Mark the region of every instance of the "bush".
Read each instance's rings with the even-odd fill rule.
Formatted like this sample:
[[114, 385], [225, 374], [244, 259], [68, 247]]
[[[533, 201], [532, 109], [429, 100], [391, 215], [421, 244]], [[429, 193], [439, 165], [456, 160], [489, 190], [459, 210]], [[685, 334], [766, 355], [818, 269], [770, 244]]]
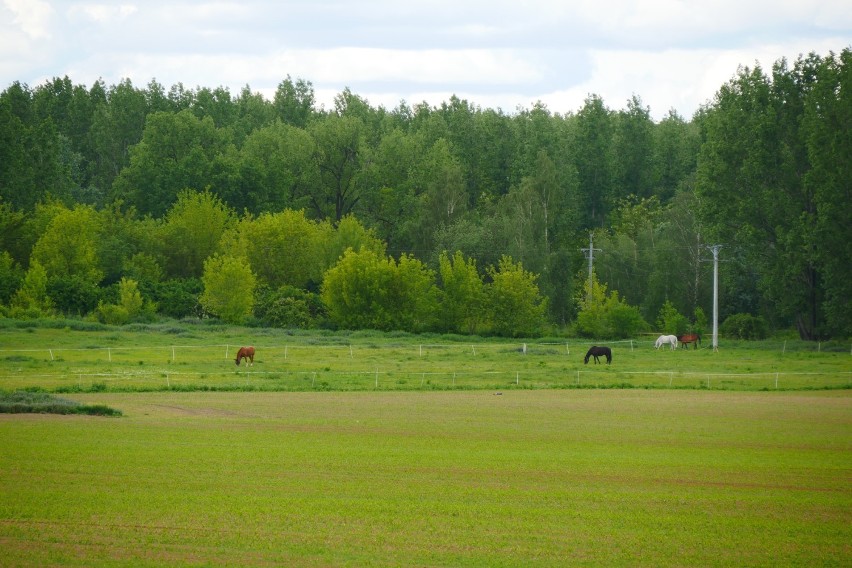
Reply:
[[726, 337], [734, 339], [743, 339], [750, 340], [765, 339], [768, 335], [768, 329], [765, 320], [761, 317], [745, 313], [730, 315], [720, 327], [720, 333]]
[[199, 297], [204, 288], [200, 279], [187, 278], [189, 279], [173, 279], [154, 285], [154, 296], [160, 313], [167, 316], [177, 319], [188, 317], [199, 317], [201, 313]]
[[103, 405], [85, 405], [75, 401], [56, 397], [45, 393], [20, 391], [9, 393], [0, 393], [0, 413], [82, 414], [106, 416], [121, 416], [122, 412]]
[[271, 327], [308, 329], [315, 326], [324, 317], [324, 307], [319, 295], [290, 286], [283, 286], [276, 290], [266, 288], [259, 291], [254, 311], [260, 324]]
[[679, 312], [669, 300], [666, 300], [658, 315], [657, 322], [658, 330], [663, 333], [680, 336], [686, 333], [689, 329], [690, 323], [688, 319]]
[[606, 285], [598, 282], [595, 275], [590, 286], [587, 282], [582, 292], [578, 291], [577, 302], [580, 308], [575, 324], [576, 331], [580, 336], [605, 339], [622, 339], [634, 336], [647, 328], [647, 324], [641, 315], [639, 309], [626, 303], [615, 290], [607, 294]]

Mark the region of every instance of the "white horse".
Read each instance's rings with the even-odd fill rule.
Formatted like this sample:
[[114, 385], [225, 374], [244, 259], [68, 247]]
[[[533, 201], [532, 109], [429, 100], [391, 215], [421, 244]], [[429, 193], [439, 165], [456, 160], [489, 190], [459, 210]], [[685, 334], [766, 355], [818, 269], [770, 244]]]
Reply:
[[655, 343], [655, 349], [657, 349], [661, 346], [667, 343], [671, 345], [671, 350], [676, 350], [678, 342], [676, 335], [662, 335], [658, 337]]

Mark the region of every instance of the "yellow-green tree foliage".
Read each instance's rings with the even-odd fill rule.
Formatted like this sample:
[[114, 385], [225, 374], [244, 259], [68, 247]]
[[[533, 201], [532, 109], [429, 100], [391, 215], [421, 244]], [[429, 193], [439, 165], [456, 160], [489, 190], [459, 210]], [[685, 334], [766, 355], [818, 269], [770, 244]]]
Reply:
[[511, 257], [504, 255], [500, 260], [497, 267], [490, 266], [487, 271], [493, 280], [486, 289], [493, 330], [496, 334], [504, 336], [525, 337], [541, 335], [546, 323], [545, 315], [547, 308], [546, 298], [541, 295], [536, 281], [538, 276], [525, 270], [520, 262], [515, 263]]
[[256, 278], [244, 257], [224, 256], [215, 254], [204, 262], [204, 273], [202, 277], [204, 288], [200, 298], [200, 302], [204, 310], [228, 323], [243, 324], [252, 315], [255, 301]]

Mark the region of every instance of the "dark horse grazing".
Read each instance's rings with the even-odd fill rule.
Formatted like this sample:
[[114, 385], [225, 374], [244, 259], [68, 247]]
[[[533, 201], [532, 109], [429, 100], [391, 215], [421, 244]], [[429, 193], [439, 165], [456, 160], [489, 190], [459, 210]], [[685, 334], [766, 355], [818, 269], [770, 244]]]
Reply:
[[677, 337], [678, 341], [684, 346], [688, 349], [688, 344], [691, 343], [694, 345], [694, 349], [698, 348], [701, 340], [700, 335], [696, 334], [685, 334]]
[[253, 360], [255, 353], [255, 349], [253, 346], [243, 347], [238, 350], [235, 362], [238, 367], [242, 359], [246, 359], [249, 365], [253, 365]]
[[586, 355], [584, 360], [584, 364], [588, 363], [590, 357], [593, 357], [595, 364], [599, 363], [599, 356], [605, 356], [607, 360], [607, 364], [611, 363], [612, 357], [612, 353], [610, 347], [600, 346], [592, 346], [588, 351]]

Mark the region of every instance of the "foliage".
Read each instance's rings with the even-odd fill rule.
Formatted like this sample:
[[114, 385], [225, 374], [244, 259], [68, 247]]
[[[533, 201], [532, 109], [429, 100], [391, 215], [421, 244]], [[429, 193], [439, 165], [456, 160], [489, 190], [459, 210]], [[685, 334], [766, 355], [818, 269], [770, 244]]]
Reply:
[[328, 239], [325, 225], [307, 219], [303, 211], [285, 210], [277, 213], [264, 213], [257, 217], [246, 217], [240, 221], [232, 242], [226, 242], [229, 254], [241, 254], [246, 257], [259, 281], [265, 285], [274, 288], [287, 285], [304, 288], [310, 284], [319, 282], [326, 267], [324, 263], [326, 257], [323, 253]]
[[144, 301], [135, 280], [123, 277], [118, 286], [119, 290], [119, 302], [115, 304], [107, 304], [101, 301], [97, 307], [96, 313], [98, 320], [104, 323], [114, 325], [122, 325], [139, 318], [142, 314], [152, 315], [156, 308], [148, 302]]
[[520, 262], [515, 263], [511, 257], [503, 256], [496, 267], [488, 267], [487, 272], [492, 281], [486, 288], [487, 307], [492, 330], [498, 335], [516, 337], [533, 337], [541, 335], [545, 329], [546, 322], [547, 300], [541, 296], [536, 282], [537, 276], [525, 270]]
[[478, 272], [475, 259], [465, 259], [461, 251], [457, 251], [451, 259], [446, 252], [442, 252], [439, 259], [440, 290], [439, 297], [441, 312], [440, 322], [437, 326], [443, 331], [473, 334], [482, 322], [486, 298], [484, 285]]
[[696, 190], [704, 220], [715, 235], [726, 236], [744, 251], [747, 262], [756, 269], [758, 287], [777, 325], [795, 325], [803, 339], [818, 339], [830, 328], [833, 333], [848, 331], [848, 314], [828, 319], [838, 308], [843, 315], [849, 312], [840, 306], [848, 301], [850, 260], [848, 242], [848, 226], [838, 208], [848, 200], [848, 185], [840, 181], [848, 168], [850, 119], [847, 89], [841, 87], [852, 77], [852, 52], [847, 47], [840, 56], [801, 56], [790, 68], [785, 59], [774, 64], [771, 75], [759, 67], [740, 69], [735, 77], [720, 89], [712, 106], [700, 120], [705, 137], [698, 163]]
[[204, 289], [203, 281], [197, 278], [188, 279], [170, 279], [153, 286], [153, 297], [160, 313], [169, 317], [180, 319], [186, 317], [197, 317], [201, 316], [200, 296]]
[[19, 266], [8, 252], [2, 251], [0, 254], [0, 305], [4, 304], [8, 304], [15, 291], [18, 289], [23, 278], [23, 272]]
[[98, 265], [97, 242], [100, 235], [99, 222], [96, 211], [90, 206], [78, 205], [72, 209], [61, 209], [50, 221], [33, 248], [31, 258], [42, 265], [49, 277], [69, 278], [74, 276], [97, 285], [104, 274]]
[[668, 335], [682, 335], [688, 332], [689, 326], [689, 320], [684, 316], [667, 300], [661, 309], [656, 320], [657, 330], [662, 333]]
[[244, 323], [253, 312], [255, 297], [256, 278], [244, 257], [224, 256], [215, 254], [205, 261], [202, 279], [204, 290], [199, 299], [200, 303], [206, 312], [217, 317], [226, 322], [238, 324]]
[[[200, 278], [210, 255], [249, 255], [256, 235], [263, 246], [248, 260], [260, 283], [274, 289], [286, 284], [314, 293], [348, 247], [373, 249], [379, 256], [411, 254], [437, 272], [442, 251], [459, 251], [479, 267], [495, 266], [508, 254], [535, 275], [553, 322], [568, 329], [575, 314], [573, 274], [581, 267], [586, 233], [596, 231], [595, 271], [627, 305], [637, 305], [647, 320], [654, 320], [667, 299], [683, 315], [711, 308], [711, 281], [706, 244], [723, 243], [720, 314], [759, 313], [775, 328], [796, 327], [808, 339], [852, 335], [850, 257], [844, 203], [848, 202], [852, 57], [852, 49], [778, 62], [769, 70], [743, 68], [689, 121], [671, 111], [658, 123], [637, 94], [616, 110], [592, 93], [576, 112], [559, 115], [540, 103], [510, 112], [481, 108], [456, 96], [436, 106], [403, 103], [392, 109], [376, 108], [347, 88], [335, 98], [332, 110], [318, 108], [311, 82], [286, 77], [270, 101], [247, 86], [234, 96], [226, 89], [130, 83], [78, 85], [65, 76], [32, 88], [16, 81], [0, 93], [0, 255], [8, 253], [14, 263], [0, 260], [0, 300], [19, 314], [38, 318], [40, 307], [12, 307], [12, 295], [35, 260], [47, 271], [58, 310], [76, 314], [92, 304], [91, 285], [105, 303], [117, 302], [117, 284], [123, 277], [137, 280], [143, 299], [157, 302], [160, 315], [199, 316], [195, 289], [174, 279]], [[305, 306], [291, 304], [293, 318]], [[267, 226], [265, 216], [283, 216]]]
[[52, 301], [47, 294], [48, 282], [47, 272], [37, 260], [33, 260], [23, 279], [21, 286], [12, 297], [10, 309], [10, 316], [25, 319], [32, 319], [53, 314], [54, 308]]
[[82, 316], [91, 312], [97, 305], [104, 289], [100, 288], [90, 281], [77, 275], [57, 276], [48, 279], [47, 294], [56, 310], [62, 314]]
[[719, 329], [720, 334], [726, 337], [734, 339], [739, 339], [754, 340], [767, 338], [768, 333], [767, 324], [762, 317], [749, 314], [734, 314], [725, 319]]
[[167, 213], [160, 229], [160, 254], [164, 261], [167, 275], [174, 278], [196, 278], [201, 276], [205, 260], [217, 250], [224, 234], [235, 222], [234, 213], [215, 195], [208, 191], [184, 190], [177, 194], [177, 200]]
[[335, 266], [327, 271], [321, 290], [321, 295], [331, 321], [343, 329], [363, 329], [422, 331], [430, 328], [437, 309], [437, 303], [434, 273], [410, 255], [402, 255], [397, 263], [391, 256], [386, 258], [374, 251], [363, 249], [358, 252], [349, 249]]
[[258, 291], [254, 313], [261, 324], [271, 327], [308, 329], [316, 326], [324, 319], [325, 308], [319, 295], [291, 286], [282, 286], [281, 288], [275, 289], [264, 287]]
[[608, 294], [606, 285], [598, 282], [596, 275], [593, 271], [591, 282], [586, 281], [582, 293], [578, 293], [576, 300], [579, 307], [576, 323], [576, 331], [580, 336], [604, 339], [611, 338], [617, 339], [633, 337], [639, 332], [645, 329], [647, 325], [637, 308], [626, 303], [615, 290]]

